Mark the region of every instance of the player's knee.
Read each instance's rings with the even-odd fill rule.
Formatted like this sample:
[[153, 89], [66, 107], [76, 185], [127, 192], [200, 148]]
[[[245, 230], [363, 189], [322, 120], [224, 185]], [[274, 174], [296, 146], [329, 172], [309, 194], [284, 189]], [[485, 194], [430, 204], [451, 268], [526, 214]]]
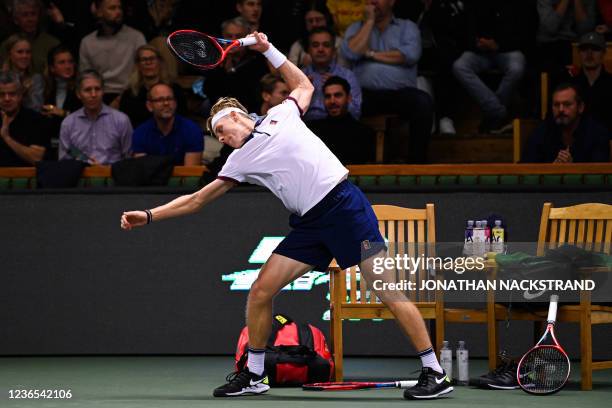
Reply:
[[274, 296], [274, 291], [268, 288], [261, 281], [257, 280], [252, 284], [249, 294], [248, 302], [253, 303], [265, 303], [270, 301]]

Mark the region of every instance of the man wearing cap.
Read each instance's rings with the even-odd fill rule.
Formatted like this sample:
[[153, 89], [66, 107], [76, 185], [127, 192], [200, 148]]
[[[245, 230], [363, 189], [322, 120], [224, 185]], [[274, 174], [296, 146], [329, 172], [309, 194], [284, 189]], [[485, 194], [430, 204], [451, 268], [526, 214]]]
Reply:
[[594, 32], [590, 32], [581, 37], [579, 43], [579, 52], [580, 66], [570, 69], [571, 82], [577, 85], [581, 88], [583, 95], [587, 113], [607, 127], [612, 132], [612, 74], [606, 70], [603, 62], [606, 51], [606, 43], [604, 38], [601, 34]]

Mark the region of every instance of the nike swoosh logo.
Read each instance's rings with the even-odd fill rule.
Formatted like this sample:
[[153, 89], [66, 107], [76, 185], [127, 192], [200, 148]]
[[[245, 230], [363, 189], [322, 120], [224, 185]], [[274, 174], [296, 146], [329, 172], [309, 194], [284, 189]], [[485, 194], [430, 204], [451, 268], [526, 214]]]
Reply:
[[265, 378], [263, 378], [257, 381], [253, 381], [251, 378], [250, 382], [250, 386], [258, 385], [259, 384], [263, 382]]
[[439, 379], [437, 378], [435, 378], [435, 382], [438, 384], [440, 384], [446, 380], [446, 376]]

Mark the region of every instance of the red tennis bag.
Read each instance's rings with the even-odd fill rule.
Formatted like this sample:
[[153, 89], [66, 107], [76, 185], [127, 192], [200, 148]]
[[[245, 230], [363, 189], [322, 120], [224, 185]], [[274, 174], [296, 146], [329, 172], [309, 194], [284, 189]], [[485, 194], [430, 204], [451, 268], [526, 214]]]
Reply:
[[[334, 370], [334, 363], [323, 333], [317, 328], [309, 324], [297, 323], [287, 316], [280, 314], [276, 314], [273, 319], [273, 328], [266, 347], [265, 358], [265, 369], [271, 385], [276, 386], [300, 386], [307, 383], [322, 382], [327, 382], [331, 380]], [[244, 327], [239, 338], [235, 357], [236, 369], [240, 370], [247, 364], [248, 328]]]

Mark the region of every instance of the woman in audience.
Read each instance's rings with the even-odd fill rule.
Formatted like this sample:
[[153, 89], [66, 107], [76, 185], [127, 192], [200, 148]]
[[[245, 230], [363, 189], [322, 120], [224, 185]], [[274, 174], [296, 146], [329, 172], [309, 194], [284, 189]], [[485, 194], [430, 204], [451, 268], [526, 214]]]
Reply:
[[128, 89], [124, 91], [120, 98], [119, 110], [127, 114], [131, 121], [134, 129], [152, 116], [146, 107], [147, 92], [154, 85], [160, 82], [171, 84], [177, 101], [179, 114], [185, 114], [185, 102], [182, 89], [177, 85], [172, 83], [172, 78], [169, 77], [166, 66], [163, 59], [157, 49], [149, 45], [144, 45], [138, 48], [135, 57], [135, 65], [128, 84]]
[[18, 74], [20, 78], [25, 91], [22, 104], [25, 107], [36, 111], [40, 111], [43, 104], [44, 81], [41, 75], [32, 73], [32, 49], [31, 44], [28, 38], [21, 34], [13, 34], [5, 42], [5, 49], [6, 59], [1, 70], [6, 71], [12, 71]]
[[58, 45], [50, 50], [47, 55], [47, 64], [44, 77], [45, 82], [44, 97], [44, 104], [40, 112], [47, 118], [48, 127], [52, 140], [52, 146], [55, 147], [54, 140], [58, 140], [62, 121], [69, 114], [80, 108], [83, 105], [76, 95], [75, 86], [75, 82], [77, 70], [73, 55], [69, 48], [63, 45]]

